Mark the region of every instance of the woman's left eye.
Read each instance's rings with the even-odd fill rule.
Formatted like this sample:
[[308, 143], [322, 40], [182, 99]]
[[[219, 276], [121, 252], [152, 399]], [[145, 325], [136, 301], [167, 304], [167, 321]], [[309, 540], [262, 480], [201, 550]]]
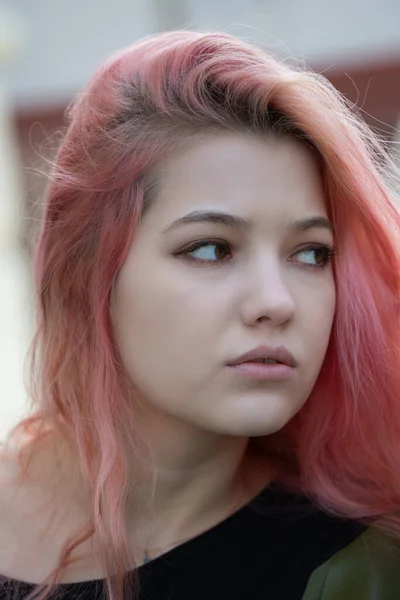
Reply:
[[[315, 246], [304, 249], [296, 253], [296, 256], [301, 255], [308, 255], [309, 257], [304, 261], [303, 266], [308, 267], [315, 268], [325, 268], [331, 263], [336, 251], [334, 247], [330, 245], [323, 245], [321, 246]], [[315, 264], [311, 262], [313, 253], [314, 255]]]
[[[232, 256], [232, 247], [227, 243], [208, 240], [203, 240], [196, 243], [184, 250], [178, 253], [177, 256], [182, 256], [186, 259], [199, 264], [221, 263], [228, 259]], [[330, 245], [314, 245], [304, 248], [293, 255], [296, 256], [305, 255], [305, 260], [294, 261], [300, 263], [302, 267], [309, 268], [324, 268], [328, 266], [332, 259], [336, 251], [334, 247]]]

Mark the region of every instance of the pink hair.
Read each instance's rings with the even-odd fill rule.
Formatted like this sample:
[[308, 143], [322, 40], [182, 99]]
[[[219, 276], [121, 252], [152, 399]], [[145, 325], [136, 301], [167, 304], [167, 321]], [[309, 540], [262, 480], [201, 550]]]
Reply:
[[400, 538], [400, 325], [400, 213], [385, 177], [394, 167], [379, 141], [324, 77], [301, 68], [290, 67], [259, 49], [223, 33], [208, 34], [180, 31], [149, 37], [112, 56], [95, 74], [69, 109], [69, 126], [57, 157], [53, 179], [47, 193], [46, 209], [35, 261], [35, 276], [38, 298], [37, 328], [32, 348], [32, 391], [35, 413], [18, 424], [14, 432], [32, 430], [32, 451], [46, 431], [69, 440], [92, 494], [92, 515], [86, 531], [78, 532], [60, 558], [59, 568], [38, 589], [38, 598], [45, 598], [71, 560], [71, 551], [96, 531], [106, 571], [109, 597], [122, 600], [123, 576], [130, 559], [123, 521], [128, 482], [128, 456], [137, 451], [134, 414], [126, 392], [125, 377], [112, 334], [109, 306], [113, 284], [125, 258], [141, 214], [157, 190], [151, 178], [152, 169], [172, 148], [208, 131], [253, 132], [259, 135], [284, 134], [302, 138], [316, 149], [322, 168], [328, 208], [334, 227], [339, 253], [333, 264], [337, 290], [337, 309], [328, 352], [315, 387], [302, 410], [280, 431], [266, 438], [251, 442], [277, 466], [282, 484], [307, 495], [325, 511], [369, 523]]

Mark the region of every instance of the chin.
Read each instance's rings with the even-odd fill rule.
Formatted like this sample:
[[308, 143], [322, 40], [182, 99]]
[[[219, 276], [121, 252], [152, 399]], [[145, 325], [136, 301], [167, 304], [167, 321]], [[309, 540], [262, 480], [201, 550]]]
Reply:
[[275, 421], [271, 421], [267, 423], [258, 421], [245, 423], [242, 421], [235, 424], [227, 424], [223, 427], [219, 428], [218, 433], [239, 437], [258, 437], [271, 435], [282, 429], [287, 423], [289, 419], [281, 419], [283, 420], [276, 419]]

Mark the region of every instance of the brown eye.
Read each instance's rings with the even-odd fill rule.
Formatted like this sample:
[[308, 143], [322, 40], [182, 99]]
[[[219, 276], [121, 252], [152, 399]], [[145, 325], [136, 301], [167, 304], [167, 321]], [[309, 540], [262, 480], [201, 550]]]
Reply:
[[300, 261], [304, 267], [317, 268], [323, 268], [327, 266], [332, 260], [334, 253], [334, 248], [328, 244], [323, 246], [316, 246], [307, 248], [302, 250], [298, 252], [296, 256], [302, 255], [306, 255], [307, 257], [305, 261]]
[[190, 260], [201, 263], [216, 263], [225, 260], [231, 253], [231, 249], [230, 245], [224, 242], [206, 241], [200, 241], [178, 254]]

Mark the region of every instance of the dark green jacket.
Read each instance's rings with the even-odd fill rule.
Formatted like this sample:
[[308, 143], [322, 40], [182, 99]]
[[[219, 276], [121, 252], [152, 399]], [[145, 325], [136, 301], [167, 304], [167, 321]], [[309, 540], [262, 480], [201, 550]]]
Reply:
[[302, 600], [400, 600], [400, 542], [396, 542], [386, 537], [375, 529], [370, 528], [314, 571], [310, 578]]

